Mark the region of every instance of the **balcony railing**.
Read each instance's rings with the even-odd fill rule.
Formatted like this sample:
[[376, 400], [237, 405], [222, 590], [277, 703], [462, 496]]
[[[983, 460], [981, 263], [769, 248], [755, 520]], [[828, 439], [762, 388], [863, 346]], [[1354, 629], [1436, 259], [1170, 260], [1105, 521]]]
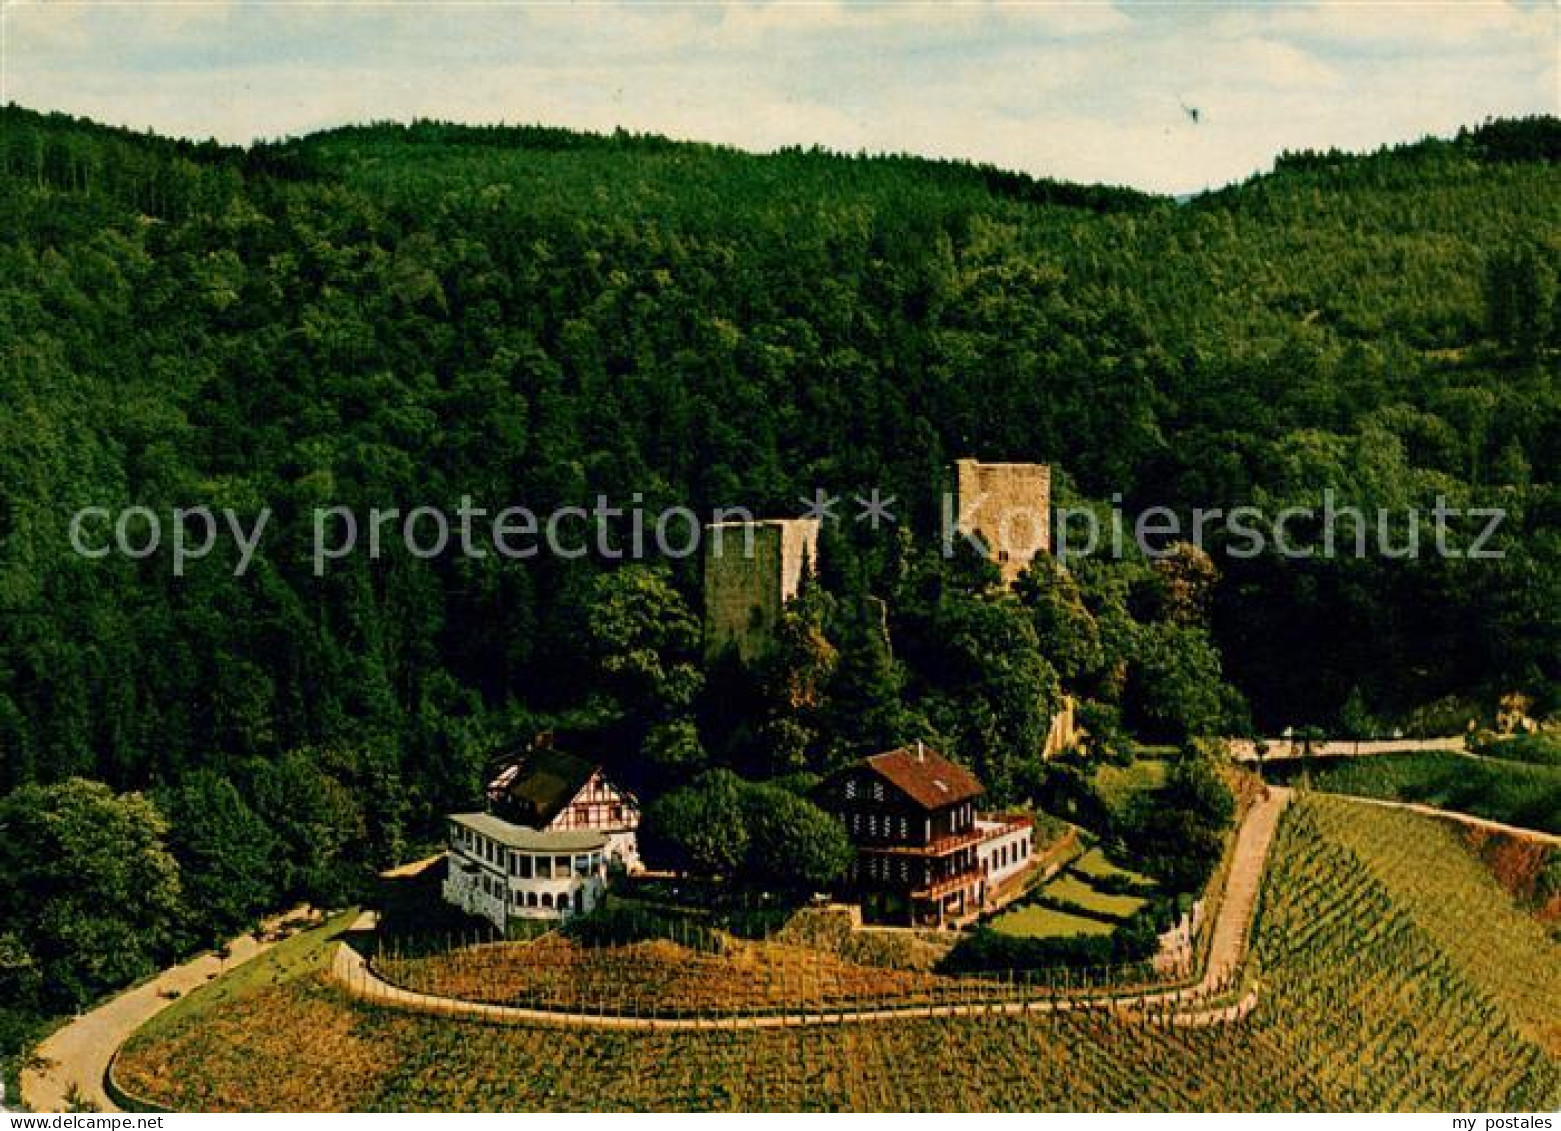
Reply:
[[861, 851], [885, 854], [924, 857], [937, 857], [947, 855], [957, 850], [979, 844], [985, 836], [979, 829], [972, 830], [935, 839], [925, 844], [893, 843], [861, 843], [857, 846]]
[[913, 899], [935, 899], [971, 886], [981, 880], [981, 873], [975, 868], [932, 883], [921, 888], [915, 889], [910, 893]]

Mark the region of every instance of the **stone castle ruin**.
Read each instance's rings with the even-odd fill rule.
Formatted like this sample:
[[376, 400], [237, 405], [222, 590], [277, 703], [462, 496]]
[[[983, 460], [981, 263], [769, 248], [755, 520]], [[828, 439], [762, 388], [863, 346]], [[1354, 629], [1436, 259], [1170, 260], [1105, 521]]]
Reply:
[[[816, 567], [820, 522], [815, 518], [728, 521], [709, 524], [704, 528], [704, 631], [706, 660], [712, 660], [732, 648], [743, 663], [751, 663], [763, 653], [780, 622], [785, 604], [796, 596], [806, 571]], [[1051, 466], [1026, 463], [983, 463], [974, 459], [956, 460], [954, 512], [958, 531], [979, 540], [1009, 586], [1039, 554], [1051, 551], [1050, 508]]]
[[984, 463], [970, 458], [956, 460], [954, 510], [958, 532], [976, 537], [987, 549], [989, 558], [1000, 570], [1004, 583], [1011, 586], [1038, 554], [1051, 552], [1050, 505], [1051, 467], [1044, 464], [1018, 463]]
[[713, 659], [732, 647], [743, 662], [750, 663], [763, 653], [780, 621], [785, 603], [796, 596], [806, 572], [815, 568], [820, 521], [811, 518], [723, 522], [706, 525], [704, 535], [704, 625], [706, 658]]

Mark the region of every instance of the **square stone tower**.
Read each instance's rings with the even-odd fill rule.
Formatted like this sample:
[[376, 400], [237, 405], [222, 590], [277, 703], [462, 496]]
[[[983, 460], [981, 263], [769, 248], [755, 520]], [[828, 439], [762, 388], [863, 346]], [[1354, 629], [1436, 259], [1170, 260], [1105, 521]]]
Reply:
[[954, 513], [958, 532], [976, 537], [988, 548], [989, 559], [998, 566], [1005, 584], [1012, 585], [1037, 554], [1051, 552], [1050, 505], [1051, 466], [1027, 463], [984, 463], [968, 458], [956, 460]]
[[705, 649], [707, 660], [734, 646], [741, 661], [749, 663], [762, 654], [780, 620], [785, 603], [796, 596], [806, 571], [815, 569], [819, 523], [818, 519], [778, 519], [713, 523], [705, 526], [704, 555], [705, 600], [704, 619]]

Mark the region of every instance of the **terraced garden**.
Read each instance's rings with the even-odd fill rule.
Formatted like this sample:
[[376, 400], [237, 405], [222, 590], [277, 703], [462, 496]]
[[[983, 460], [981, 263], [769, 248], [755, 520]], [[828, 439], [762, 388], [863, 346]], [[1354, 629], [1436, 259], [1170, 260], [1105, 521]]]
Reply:
[[993, 921], [993, 929], [1004, 934], [1030, 938], [1063, 938], [1081, 936], [1104, 936], [1115, 932], [1116, 925], [1101, 919], [1083, 916], [1035, 903], [1028, 903], [1011, 909]]
[[1424, 818], [1311, 794], [1293, 804], [1270, 859], [1255, 947], [1263, 982], [1259, 1008], [1245, 1022], [1184, 1030], [1095, 1012], [923, 1020], [739, 1032], [613, 1033], [461, 1022], [362, 1006], [315, 976], [259, 989], [203, 1015], [144, 1029], [121, 1055], [120, 1083], [175, 1106], [194, 1109], [1000, 1109], [1199, 1110], [1203, 1109], [1552, 1110], [1561, 1105], [1561, 1043], [1551, 1018], [1561, 1015], [1561, 950], [1538, 922], [1520, 911], [1451, 832]]
[[[1112, 863], [1097, 846], [1089, 850], [1022, 901], [993, 920], [991, 929], [1004, 934], [1029, 938], [1059, 938], [1108, 935], [1147, 905], [1148, 896], [1136, 892], [1153, 890], [1152, 880]], [[1126, 885], [1134, 891], [1106, 890], [1115, 885]]]

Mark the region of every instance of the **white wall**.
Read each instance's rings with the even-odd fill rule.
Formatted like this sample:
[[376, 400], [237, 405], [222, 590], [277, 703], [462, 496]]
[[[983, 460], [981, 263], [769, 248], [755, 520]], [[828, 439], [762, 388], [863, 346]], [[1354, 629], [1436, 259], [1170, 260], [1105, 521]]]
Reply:
[[[982, 841], [977, 847], [978, 859], [983, 866], [988, 884], [994, 886], [1023, 869], [1033, 859], [1032, 829], [1026, 825], [1015, 826], [1009, 831]], [[1000, 866], [996, 862], [1003, 848], [1008, 848], [1010, 858], [1008, 862]]]

